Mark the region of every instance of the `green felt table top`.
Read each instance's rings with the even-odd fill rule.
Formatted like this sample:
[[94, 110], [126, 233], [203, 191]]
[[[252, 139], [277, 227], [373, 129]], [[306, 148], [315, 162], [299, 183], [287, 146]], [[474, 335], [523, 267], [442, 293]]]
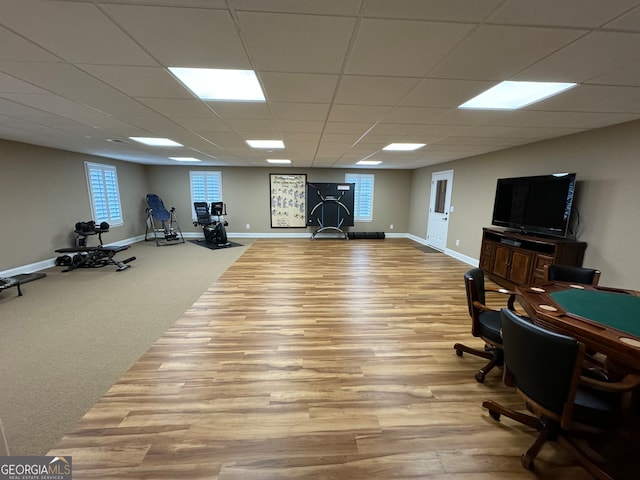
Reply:
[[571, 313], [621, 331], [636, 337], [640, 337], [640, 297], [634, 295], [593, 290], [569, 288], [570, 289], [549, 293], [553, 300], [567, 312]]

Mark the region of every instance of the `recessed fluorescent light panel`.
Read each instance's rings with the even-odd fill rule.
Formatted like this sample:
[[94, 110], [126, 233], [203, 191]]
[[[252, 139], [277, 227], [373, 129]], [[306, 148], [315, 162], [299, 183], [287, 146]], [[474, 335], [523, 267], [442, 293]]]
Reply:
[[265, 101], [265, 97], [255, 72], [250, 70], [213, 69], [168, 67], [170, 71], [190, 90], [202, 100], [237, 101]]
[[285, 148], [284, 143], [280, 140], [246, 140], [246, 143], [250, 146], [254, 148], [271, 149], [269, 148], [276, 149], [281, 149]]
[[378, 165], [382, 163], [382, 161], [376, 160], [362, 160], [355, 163], [358, 165]]
[[542, 82], [504, 81], [459, 106], [459, 108], [466, 109], [500, 109], [511, 110], [521, 108], [569, 89], [575, 86], [576, 83]]
[[291, 160], [289, 159], [267, 159], [266, 161], [271, 164], [291, 164]]
[[196, 158], [190, 157], [168, 157], [172, 160], [180, 162], [201, 162], [201, 160]]
[[416, 150], [426, 145], [427, 144], [421, 143], [392, 143], [383, 148], [383, 150], [388, 151], [411, 151]]
[[143, 144], [151, 146], [176, 147], [180, 147], [184, 145], [178, 143], [167, 138], [149, 137], [129, 137], [130, 139]]

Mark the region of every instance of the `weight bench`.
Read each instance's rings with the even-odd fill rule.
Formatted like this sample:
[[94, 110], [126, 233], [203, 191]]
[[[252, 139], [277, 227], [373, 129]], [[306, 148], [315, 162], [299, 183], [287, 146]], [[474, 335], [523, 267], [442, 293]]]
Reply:
[[13, 277], [0, 277], [0, 291], [3, 290], [13, 287], [16, 287], [18, 292], [18, 296], [22, 296], [22, 292], [20, 286], [20, 281], [17, 279]]
[[63, 272], [70, 271], [79, 268], [96, 268], [103, 267], [110, 264], [118, 266], [117, 271], [121, 271], [130, 267], [129, 263], [137, 258], [131, 257], [120, 262], [114, 258], [117, 253], [129, 249], [128, 245], [115, 246], [76, 247], [61, 248], [54, 251], [57, 253], [70, 254], [74, 254], [69, 265]]

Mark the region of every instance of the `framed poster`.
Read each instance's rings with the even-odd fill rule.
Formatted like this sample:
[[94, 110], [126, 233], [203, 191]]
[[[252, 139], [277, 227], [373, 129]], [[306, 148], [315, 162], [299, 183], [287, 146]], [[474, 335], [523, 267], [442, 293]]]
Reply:
[[306, 174], [270, 174], [270, 196], [271, 228], [306, 228]]

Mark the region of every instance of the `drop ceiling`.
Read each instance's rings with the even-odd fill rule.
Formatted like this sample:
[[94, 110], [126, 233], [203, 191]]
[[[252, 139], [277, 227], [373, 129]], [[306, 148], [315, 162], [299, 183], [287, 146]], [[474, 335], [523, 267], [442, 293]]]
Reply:
[[[169, 157], [197, 157], [207, 166], [267, 166], [266, 158], [291, 158], [293, 168], [352, 168], [359, 159], [383, 161], [377, 168], [413, 169], [638, 119], [640, 115], [640, 1], [622, 0], [67, 0], [0, 0], [0, 138], [145, 164], [176, 164]], [[268, 101], [264, 102], [205, 102], [196, 98], [169, 73], [167, 67], [199, 67], [255, 70]], [[503, 80], [577, 82], [579, 86], [518, 111], [460, 110], [457, 106]], [[167, 137], [185, 146], [175, 148], [148, 147], [131, 141], [131, 137]], [[269, 152], [248, 147], [246, 139], [281, 139], [286, 149]], [[413, 152], [388, 152], [381, 149], [391, 142], [427, 143], [425, 147]]]

